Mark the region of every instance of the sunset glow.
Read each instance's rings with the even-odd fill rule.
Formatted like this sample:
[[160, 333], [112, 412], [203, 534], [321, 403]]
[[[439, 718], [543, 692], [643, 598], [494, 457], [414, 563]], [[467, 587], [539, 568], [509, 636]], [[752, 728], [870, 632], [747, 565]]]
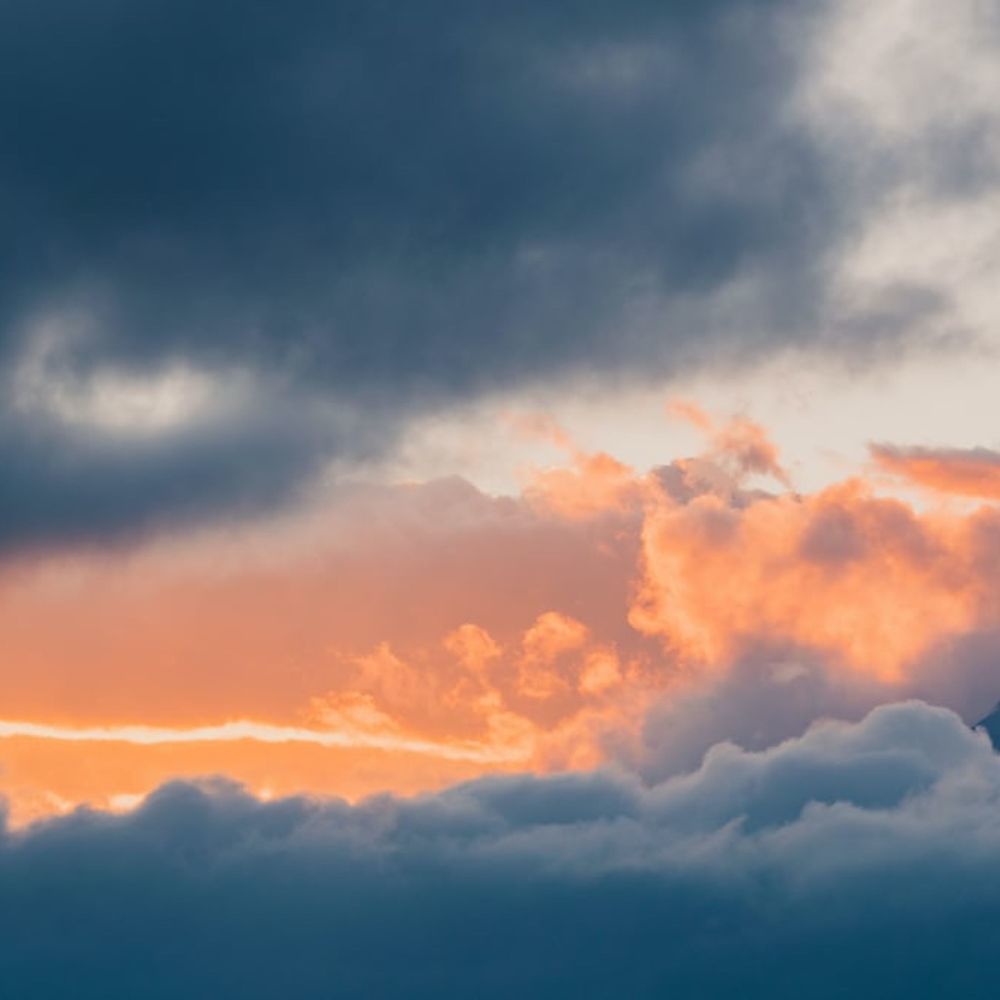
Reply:
[[0, 861], [0, 1000], [948, 1000], [989, 994], [1000, 915], [1000, 9], [980, 0], [396, 0], [141, 0], [0, 0]]
[[[311, 766], [278, 782], [282, 790], [346, 795], [430, 789], [456, 774], [497, 768], [540, 771], [594, 766], [637, 751], [648, 709], [720, 679], [761, 645], [821, 659], [840, 683], [884, 687], [887, 698], [915, 691], [929, 651], [958, 636], [998, 625], [999, 588], [986, 554], [1000, 542], [1000, 515], [992, 509], [919, 511], [858, 475], [809, 496], [795, 493], [766, 430], [744, 417], [726, 421], [683, 403], [668, 408], [693, 420], [706, 437], [706, 451], [638, 474], [607, 454], [588, 455], [556, 428], [568, 464], [533, 469], [521, 497], [490, 497], [463, 483], [387, 488], [368, 500], [370, 517], [355, 523], [356, 501], [340, 501], [329, 517], [310, 515], [282, 550], [245, 553], [229, 535], [206, 536], [189, 555], [172, 556], [157, 545], [123, 554], [21, 561], [0, 613], [7, 660], [22, 667], [4, 675], [0, 741], [67, 743], [64, 755], [47, 751], [48, 766], [9, 769], [2, 780], [15, 816], [37, 816], [47, 802], [72, 805], [60, 768], [76, 769], [75, 758], [86, 743], [158, 748], [177, 774], [215, 774], [226, 743], [225, 768], [259, 791], [277, 783], [260, 771], [258, 745], [298, 745], [332, 753], [328, 774]], [[106, 802], [120, 790], [120, 770], [92, 762], [80, 801]], [[383, 761], [374, 776], [338, 783], [346, 758], [376, 750]], [[428, 523], [424, 512], [445, 502], [453, 512], [444, 524]], [[142, 794], [171, 772], [160, 764], [149, 787], [131, 780], [128, 794]], [[33, 624], [55, 615], [75, 626], [54, 633]], [[75, 693], [68, 679], [86, 663], [86, 689]], [[769, 477], [775, 488], [747, 487], [750, 476]], [[396, 604], [399, 614], [365, 612]], [[380, 524], [379, 507], [394, 517]]]

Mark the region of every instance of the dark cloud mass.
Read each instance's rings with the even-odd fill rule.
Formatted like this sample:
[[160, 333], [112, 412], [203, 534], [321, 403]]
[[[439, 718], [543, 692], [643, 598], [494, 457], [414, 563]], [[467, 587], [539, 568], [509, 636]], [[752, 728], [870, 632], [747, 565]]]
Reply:
[[811, 225], [825, 216], [819, 163], [803, 138], [779, 122], [779, 107], [796, 67], [774, 17], [785, 5], [757, 0], [700, 3], [495, 4], [446, 0], [417, 5], [303, 1], [281, 9], [262, 2], [121, 4], [8, 3], [0, 52], [5, 149], [0, 178], [13, 212], [16, 258], [4, 267], [9, 336], [31, 312], [81, 300], [97, 311], [100, 332], [87, 347], [95, 359], [140, 362], [182, 352], [223, 363], [247, 354], [319, 374], [326, 383], [452, 389], [575, 363], [634, 363], [707, 335], [706, 329], [659, 330], [654, 342], [618, 347], [632, 307], [671, 293], [696, 297], [742, 272], [792, 265], [822, 236]]
[[230, 516], [251, 515], [293, 497], [300, 481], [315, 468], [317, 451], [333, 446], [334, 434], [289, 414], [284, 421], [252, 419], [214, 421], [209, 425], [156, 434], [152, 440], [62, 427], [51, 421], [10, 417], [0, 427], [0, 551], [79, 543], [110, 536], [126, 536], [183, 520], [200, 519], [224, 512]]
[[761, 997], [985, 997], [1000, 924], [1000, 762], [985, 739], [949, 712], [914, 702], [879, 708], [859, 724], [822, 723], [802, 737], [758, 754], [718, 745], [697, 771], [649, 789], [614, 774], [493, 778], [409, 801], [380, 797], [355, 806], [293, 799], [263, 804], [226, 785], [166, 785], [135, 812], [121, 817], [81, 812], [5, 837], [0, 848], [0, 975], [8, 995], [30, 998], [65, 996], [68, 982], [77, 998], [334, 996], [339, 997]]
[[[843, 221], [821, 155], [783, 110], [799, 71], [795, 40], [798, 4], [773, 0], [648, 3], [331, 2], [147, 3], [10, 0], [0, 8], [0, 201], [7, 252], [0, 256], [0, 346], [6, 378], [0, 403], [8, 418], [22, 359], [46, 336], [45, 371], [83, 380], [105, 371], [153, 374], [181, 362], [226, 378], [234, 369], [280, 378], [289, 398], [335, 397], [384, 429], [352, 450], [386, 441], [402, 414], [495, 387], [572, 372], [662, 372], [710, 358], [724, 364], [812, 336], [807, 318], [823, 307], [820, 274]], [[93, 532], [102, 535], [149, 521], [146, 493], [202, 491], [197, 459], [162, 460], [159, 444], [143, 455], [118, 451], [113, 463], [90, 465], [87, 449], [76, 454], [83, 494], [95, 483]], [[26, 477], [41, 501], [25, 520], [25, 532], [44, 534], [43, 510], [56, 540], [69, 533], [49, 497], [68, 485], [45, 472], [73, 442], [71, 435], [31, 449]], [[273, 478], [302, 479], [323, 456], [353, 449], [314, 433], [293, 445], [302, 467], [277, 462]], [[208, 478], [207, 498], [177, 509], [177, 517], [227, 506]], [[262, 434], [257, 467], [267, 468], [273, 437], [292, 434], [283, 424]], [[23, 508], [7, 504], [8, 534], [16, 533]], [[260, 494], [287, 496], [287, 481]], [[0, 492], [16, 493], [4, 468]]]

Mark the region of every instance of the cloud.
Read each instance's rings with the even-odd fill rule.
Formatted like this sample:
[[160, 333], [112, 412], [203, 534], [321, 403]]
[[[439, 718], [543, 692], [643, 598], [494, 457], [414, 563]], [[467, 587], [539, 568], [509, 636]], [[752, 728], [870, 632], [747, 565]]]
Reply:
[[871, 455], [877, 466], [916, 485], [937, 492], [994, 501], [1000, 500], [1000, 453], [985, 448], [959, 449], [916, 447], [898, 447], [881, 444], [871, 446]]
[[848, 480], [811, 495], [783, 494], [729, 498], [708, 492], [680, 504], [663, 489], [644, 522], [642, 583], [630, 620], [637, 630], [659, 637], [686, 662], [708, 665], [732, 662], [742, 649], [761, 639], [801, 646], [831, 656], [845, 667], [880, 676], [887, 682], [899, 680], [906, 667], [942, 637], [969, 630], [992, 618], [991, 599], [998, 581], [981, 559], [998, 529], [996, 512], [987, 508], [968, 516], [922, 515], [900, 500], [878, 496], [864, 480]]
[[[0, 51], [6, 84], [0, 105], [8, 149], [0, 169], [0, 202], [13, 252], [0, 267], [0, 420], [12, 436], [0, 446], [0, 490], [8, 532], [0, 549], [116, 538], [172, 524], [236, 516], [290, 503], [326, 462], [384, 455], [411, 418], [485, 394], [579, 378], [646, 380], [773, 357], [784, 348], [819, 349], [854, 361], [902, 344], [955, 343], [994, 327], [991, 268], [999, 128], [991, 102], [996, 37], [971, 1], [943, 22], [925, 0], [906, 0], [884, 16], [850, 0], [816, 6], [790, 0], [591, 4], [585, 16], [548, 1], [501, 11], [490, 3], [446, 0], [403, 14], [378, 4], [302, 2], [279, 18], [262, 3], [209, 11], [189, 0], [130, 11], [110, 0], [81, 11], [63, 0], [15, 0]], [[241, 380], [249, 389], [221, 426], [211, 413], [122, 442], [64, 403], [110, 383], [144, 384], [148, 395], [179, 366], [210, 382], [215, 396]], [[949, 86], [957, 64], [969, 75], [968, 87]], [[595, 469], [610, 491], [615, 471]]]
[[[848, 327], [827, 315], [826, 273], [849, 215], [832, 158], [788, 107], [807, 67], [801, 34], [803, 4], [773, 0], [591, 4], [584, 15], [547, 2], [500, 10], [492, 3], [443, 0], [405, 13], [379, 4], [303, 2], [278, 17], [264, 2], [209, 10], [189, 0], [129, 10], [109, 0], [82, 11], [71, 2], [15, 0], [0, 47], [5, 83], [0, 112], [7, 140], [0, 178], [7, 237], [16, 250], [0, 267], [1, 420], [8, 421], [30, 360], [45, 346], [43, 375], [76, 390], [96, 379], [155, 378], [180, 363], [224, 386], [239, 375], [254, 382], [239, 428], [227, 436], [199, 417], [190, 429], [199, 446], [154, 434], [128, 450], [55, 420], [0, 475], [11, 536], [58, 543], [286, 502], [325, 458], [379, 454], [412, 414], [488, 391], [579, 374], [643, 377], [770, 356], [781, 345], [831, 346]], [[873, 318], [860, 336], [845, 335], [848, 354], [918, 328], [907, 305], [904, 323]], [[357, 416], [346, 432], [315, 404], [332, 401]], [[221, 489], [206, 470], [217, 456], [220, 467], [239, 466]], [[70, 519], [58, 499], [68, 494], [86, 497]], [[67, 465], [78, 471], [69, 480], [52, 472]]]
[[[806, 219], [783, 210], [821, 193], [821, 166], [800, 136], [782, 124], [779, 107], [796, 66], [772, 20], [784, 5], [767, 2], [597, 4], [581, 17], [548, 3], [498, 12], [491, 4], [441, 1], [419, 11], [399, 12], [354, 2], [305, 3], [277, 18], [264, 4], [250, 4], [238, 18], [188, 2], [130, 13], [109, 2], [83, 16], [70, 5], [54, 1], [15, 4], [17, 30], [1, 52], [12, 91], [2, 110], [12, 130], [3, 186], [27, 208], [12, 216], [25, 250], [5, 276], [23, 312], [85, 293], [98, 311], [103, 329], [79, 354], [136, 361], [180, 353], [211, 360], [262, 356], [346, 389], [359, 382], [379, 388], [473, 382], [579, 360], [591, 365], [617, 353], [607, 323], [628, 311], [631, 285], [688, 295], [722, 285], [742, 270], [795, 261], [797, 249], [817, 239]], [[719, 162], [731, 149], [745, 184], [718, 176]]]
[[67, 423], [39, 413], [8, 411], [0, 420], [0, 556], [5, 557], [47, 549], [134, 540], [154, 530], [258, 515], [300, 498], [321, 470], [321, 456], [331, 448], [350, 455], [366, 448], [364, 431], [286, 407], [275, 399], [266, 415], [243, 407], [144, 433], [95, 427], [85, 422]]
[[[801, 734], [816, 717], [858, 719], [875, 705], [914, 695], [948, 706], [974, 722], [996, 702], [998, 516], [993, 508], [921, 510], [856, 477], [811, 494], [749, 488], [763, 474], [780, 485], [788, 479], [764, 429], [745, 418], [723, 423], [695, 413], [708, 436], [706, 453], [640, 474], [606, 455], [584, 453], [561, 435], [569, 466], [534, 470], [520, 497], [491, 497], [458, 479], [391, 487], [356, 486], [310, 514], [272, 523], [264, 535], [253, 527], [205, 532], [183, 544], [172, 538], [116, 554], [22, 560], [0, 577], [0, 618], [7, 658], [19, 668], [0, 677], [8, 768], [2, 779], [19, 820], [73, 803], [143, 793], [166, 774], [195, 775], [219, 761], [256, 792], [426, 790], [482, 769], [580, 770], [613, 760], [655, 779], [694, 767], [712, 744], [731, 738], [756, 751]], [[251, 745], [256, 733], [278, 740], [304, 733], [314, 746], [285, 751], [272, 768]], [[131, 774], [95, 757], [98, 733], [132, 762]], [[155, 748], [128, 734], [157, 733]], [[326, 746], [330, 764], [326, 775], [317, 762]], [[347, 761], [362, 760], [347, 782]], [[288, 761], [302, 759], [300, 780]]]
[[996, 15], [975, 0], [959, 0], [945, 12], [931, 0], [905, 0], [876, 7], [859, 0], [842, 0], [825, 6], [807, 45], [810, 69], [793, 101], [818, 144], [841, 163], [843, 188], [852, 191], [856, 241], [834, 262], [830, 295], [853, 303], [857, 314], [869, 302], [869, 317], [859, 316], [854, 331], [860, 337], [869, 318], [880, 327], [895, 319], [911, 330], [921, 326], [947, 344], [965, 336], [993, 345], [996, 325], [997, 203], [1000, 175], [1000, 117], [990, 96], [998, 87]]
[[[219, 725], [189, 728], [171, 728], [137, 725], [92, 727], [43, 725], [0, 719], [0, 738], [21, 737], [56, 740], [80, 744], [94, 742], [136, 744], [142, 746], [195, 743], [219, 743], [239, 741], [251, 741], [269, 744], [288, 743], [312, 743], [320, 746], [373, 748], [437, 756], [445, 760], [469, 760], [488, 765], [505, 759], [480, 746], [410, 740], [396, 730], [378, 732], [359, 724], [368, 721], [365, 717], [352, 719], [343, 711], [337, 721], [355, 723], [334, 728], [285, 727], [252, 722], [248, 720], [233, 720]], [[392, 721], [378, 715], [376, 721]]]
[[[112, 721], [82, 714], [95, 683], [106, 691], [101, 703], [119, 722], [143, 713], [148, 722], [200, 724], [221, 714], [286, 722], [297, 707], [361, 672], [357, 667], [383, 643], [425, 675], [429, 652], [473, 676], [497, 668], [500, 657], [488, 655], [493, 642], [508, 656], [518, 653], [523, 635], [543, 613], [552, 612], [582, 621], [600, 644], [617, 643], [629, 633], [626, 614], [635, 548], [619, 533], [637, 524], [634, 513], [588, 521], [557, 518], [515, 498], [490, 497], [460, 479], [392, 487], [356, 486], [304, 515], [231, 529], [219, 527], [180, 539], [170, 537], [122, 552], [91, 552], [71, 558], [59, 553], [8, 563], [0, 576], [0, 612], [8, 655], [22, 667], [1, 677], [7, 709], [29, 719], [48, 709], [62, 719], [73, 702], [72, 721]], [[56, 696], [45, 708], [33, 698], [44, 690]]]
[[224, 782], [164, 786], [133, 812], [118, 816], [82, 811], [2, 838], [0, 880], [7, 904], [0, 915], [0, 974], [26, 1000], [63, 994], [114, 997], [329, 995], [375, 997], [608, 995], [702, 997], [737, 990], [746, 997], [975, 995], [997, 944], [1000, 766], [986, 739], [946, 711], [914, 702], [882, 707], [857, 724], [821, 723], [802, 737], [759, 754], [719, 745], [696, 771], [650, 788], [615, 773], [485, 779], [412, 800], [376, 798], [354, 806], [298, 798], [262, 803]]

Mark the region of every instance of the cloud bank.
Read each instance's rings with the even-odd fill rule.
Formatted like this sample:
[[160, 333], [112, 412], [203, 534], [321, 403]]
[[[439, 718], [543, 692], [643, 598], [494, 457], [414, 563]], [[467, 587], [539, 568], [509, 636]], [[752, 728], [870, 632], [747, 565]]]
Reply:
[[996, 945], [1000, 898], [1000, 763], [987, 742], [948, 711], [913, 702], [879, 708], [858, 724], [823, 723], [798, 739], [757, 754], [720, 744], [694, 773], [648, 788], [615, 773], [485, 779], [414, 800], [372, 799], [356, 806], [294, 798], [263, 804], [226, 783], [165, 786], [133, 812], [119, 817], [84, 811], [2, 838], [0, 879], [5, 901], [0, 921], [0, 976], [25, 1000], [56, 995], [70, 981], [81, 998], [318, 995], [353, 997], [659, 996], [838, 997], [978, 995]]
[[[0, 52], [8, 85], [1, 113], [13, 129], [2, 175], [21, 252], [0, 278], [10, 295], [4, 328], [13, 343], [32, 315], [81, 301], [98, 318], [95, 334], [66, 353], [80, 363], [148, 364], [176, 355], [215, 363], [259, 359], [346, 391], [359, 384], [377, 392], [410, 394], [423, 384], [442, 392], [571, 364], [640, 363], [668, 346], [633, 322], [662, 296], [699, 297], [746, 271], [761, 273], [807, 260], [827, 237], [822, 164], [781, 111], [785, 90], [797, 74], [795, 47], [786, 44], [775, 18], [794, 8], [771, 0], [596, 4], [579, 13], [548, 2], [508, 7], [441, 0], [413, 11], [346, 0], [298, 3], [278, 14], [263, 2], [240, 7], [159, 3], [133, 12], [112, 1], [87, 11], [53, 0], [8, 5], [12, 27]], [[710, 337], [707, 330], [676, 330], [666, 336], [673, 354]]]

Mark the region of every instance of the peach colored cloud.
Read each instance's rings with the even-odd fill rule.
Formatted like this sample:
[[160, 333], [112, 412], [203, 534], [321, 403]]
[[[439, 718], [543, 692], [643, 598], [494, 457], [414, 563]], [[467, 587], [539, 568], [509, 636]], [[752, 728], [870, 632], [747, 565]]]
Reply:
[[980, 564], [980, 529], [993, 527], [993, 516], [984, 519], [920, 515], [898, 500], [876, 497], [866, 483], [854, 479], [805, 498], [791, 494], [753, 498], [738, 507], [708, 493], [682, 505], [664, 493], [650, 508], [644, 528], [643, 573], [630, 621], [639, 631], [657, 636], [685, 662], [710, 668], [728, 663], [747, 640], [763, 637], [822, 651], [853, 670], [872, 672], [884, 680], [898, 679], [905, 667], [942, 636], [970, 629], [990, 616], [990, 599], [996, 595], [996, 579]]
[[305, 793], [356, 800], [389, 789], [404, 795], [437, 789], [493, 771], [520, 770], [519, 765], [443, 758], [429, 754], [369, 748], [331, 747], [304, 742], [263, 743], [250, 740], [235, 741], [141, 744], [112, 740], [80, 741], [9, 736], [0, 741], [0, 787], [7, 798], [12, 822], [18, 825], [86, 803], [98, 808], [123, 808], [135, 803], [151, 790], [174, 778], [194, 779], [208, 775], [227, 775], [266, 797]]
[[[0, 568], [0, 763], [0, 784], [24, 816], [82, 800], [127, 801], [172, 774], [229, 772], [254, 788], [359, 795], [383, 789], [415, 791], [491, 769], [585, 767], [638, 752], [650, 707], [724, 677], [760, 643], [806, 651], [831, 671], [900, 693], [936, 644], [998, 625], [1000, 518], [994, 509], [924, 513], [859, 477], [806, 496], [789, 490], [778, 452], [762, 428], [745, 418], [720, 422], [685, 403], [682, 413], [706, 434], [706, 452], [640, 474], [609, 456], [584, 453], [553, 425], [541, 428], [568, 454], [565, 467], [535, 470], [520, 497], [490, 497], [458, 479], [395, 487], [358, 487], [333, 505], [284, 524], [156, 542], [128, 551], [53, 556]], [[764, 475], [778, 486], [776, 493], [747, 488], [748, 477]], [[112, 761], [112, 746], [135, 764], [135, 781]], [[268, 749], [282, 765], [269, 769]]]
[[638, 542], [638, 516], [595, 523], [566, 520], [518, 499], [488, 497], [459, 479], [409, 487], [365, 490], [312, 517], [299, 536], [278, 532], [268, 541], [267, 528], [210, 534], [182, 544], [172, 540], [121, 553], [64, 555], [0, 568], [0, 704], [6, 717], [70, 724], [132, 723], [194, 726], [237, 717], [290, 725], [313, 696], [352, 682], [363, 659], [384, 642], [413, 659], [432, 649], [439, 671], [453, 671], [452, 658], [442, 660], [441, 638], [470, 622], [484, 631], [467, 633], [458, 657], [490, 659], [489, 646], [475, 650], [475, 642], [515, 643], [538, 616], [550, 610], [574, 615], [605, 641], [620, 641], [628, 635], [627, 607]]
[[780, 461], [778, 449], [762, 426], [743, 416], [734, 416], [720, 423], [695, 403], [683, 400], [672, 400], [667, 405], [668, 415], [684, 420], [704, 433], [709, 443], [709, 450], [702, 459], [728, 472], [737, 480], [751, 473], [772, 477], [786, 487], [790, 486], [788, 476]]
[[548, 416], [541, 414], [526, 414], [509, 419], [523, 435], [552, 444], [566, 455], [566, 464], [542, 468], [531, 466], [523, 471], [525, 498], [534, 509], [552, 512], [565, 519], [586, 519], [608, 512], [622, 513], [632, 508], [641, 497], [642, 482], [633, 469], [605, 452], [587, 452], [579, 448], [567, 433]]
[[871, 446], [870, 452], [875, 464], [884, 471], [924, 488], [937, 492], [994, 501], [1000, 500], [1000, 453], [985, 448], [967, 449], [938, 449], [914, 447], [897, 447], [882, 444]]

